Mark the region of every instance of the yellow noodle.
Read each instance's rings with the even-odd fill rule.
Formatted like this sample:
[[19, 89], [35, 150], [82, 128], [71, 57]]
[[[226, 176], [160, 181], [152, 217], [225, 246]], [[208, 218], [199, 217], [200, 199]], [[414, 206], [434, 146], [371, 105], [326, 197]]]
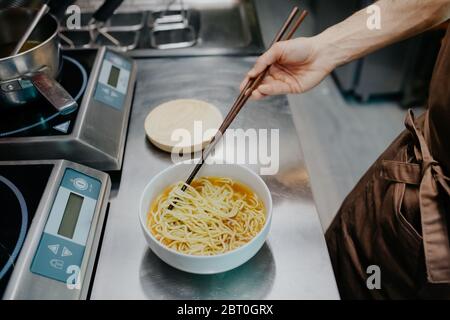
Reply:
[[[147, 225], [156, 239], [168, 247], [183, 253], [197, 255], [215, 255], [233, 250], [245, 244], [255, 237], [264, 226], [266, 217], [264, 205], [260, 198], [247, 187], [240, 183], [228, 178], [216, 177], [203, 177], [193, 181], [183, 193], [181, 189], [184, 183], [180, 182], [170, 187], [154, 200], [150, 207]], [[173, 210], [168, 210], [169, 204], [173, 204]]]

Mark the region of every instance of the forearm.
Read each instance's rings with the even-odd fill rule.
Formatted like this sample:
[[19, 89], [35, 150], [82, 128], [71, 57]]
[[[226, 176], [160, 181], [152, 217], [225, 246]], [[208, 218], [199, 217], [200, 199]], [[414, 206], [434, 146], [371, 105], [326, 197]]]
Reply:
[[316, 37], [321, 46], [317, 47], [332, 61], [333, 66], [338, 66], [358, 58], [392, 43], [415, 35], [441, 23], [450, 17], [450, 0], [381, 0], [375, 3], [380, 9], [381, 29], [370, 29], [367, 24], [370, 15], [367, 11], [366, 8], [354, 14], [342, 22], [327, 29]]

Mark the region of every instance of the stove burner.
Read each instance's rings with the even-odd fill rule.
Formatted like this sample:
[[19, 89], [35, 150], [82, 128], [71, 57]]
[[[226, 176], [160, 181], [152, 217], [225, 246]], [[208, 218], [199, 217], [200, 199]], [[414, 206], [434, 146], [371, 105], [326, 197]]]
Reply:
[[[38, 101], [29, 105], [12, 110], [4, 115], [2, 114], [0, 118], [0, 137], [13, 136], [21, 136], [33, 130], [44, 132], [58, 124], [58, 120], [62, 120], [59, 123], [72, 119], [76, 112], [68, 115], [63, 115], [55, 110], [43, 97]], [[63, 56], [61, 78], [59, 81], [62, 85], [72, 96], [80, 104], [82, 96], [87, 85], [88, 76], [85, 68], [79, 62], [72, 58], [67, 56]], [[22, 109], [26, 107], [26, 112]]]
[[[25, 239], [28, 227], [28, 209], [24, 197], [20, 191], [11, 181], [0, 175], [0, 183], [4, 184], [13, 194], [16, 198], [20, 207], [21, 215], [21, 223], [19, 235], [12, 251], [12, 253], [8, 252], [6, 247], [2, 243], [1, 247], [3, 252], [1, 256], [0, 275], [0, 281], [13, 265], [21, 249]], [[7, 201], [8, 199], [5, 194], [5, 200]], [[13, 215], [16, 212], [11, 211]]]

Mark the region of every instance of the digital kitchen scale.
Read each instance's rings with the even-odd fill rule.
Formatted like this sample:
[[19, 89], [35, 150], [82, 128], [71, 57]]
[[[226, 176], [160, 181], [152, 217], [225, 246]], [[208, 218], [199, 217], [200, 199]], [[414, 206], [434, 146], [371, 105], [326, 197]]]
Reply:
[[0, 162], [0, 201], [1, 205], [0, 224], [0, 296], [4, 299], [83, 299], [87, 297], [108, 202], [111, 185], [110, 178], [106, 173], [64, 160], [49, 160], [47, 161], [16, 161]]
[[13, 110], [1, 111], [0, 116], [0, 160], [65, 159], [84, 164], [97, 169], [107, 171], [120, 170], [122, 162], [126, 136], [136, 77], [136, 64], [132, 59], [123, 54], [108, 48], [103, 47], [97, 50], [93, 49], [62, 51], [62, 66], [58, 79], [62, 86], [78, 101], [79, 107], [76, 111], [68, 115], [59, 114], [44, 98]]

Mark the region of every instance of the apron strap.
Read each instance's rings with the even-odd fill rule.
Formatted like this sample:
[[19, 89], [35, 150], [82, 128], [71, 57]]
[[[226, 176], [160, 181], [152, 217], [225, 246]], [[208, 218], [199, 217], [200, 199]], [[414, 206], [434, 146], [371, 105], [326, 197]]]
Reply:
[[433, 159], [423, 135], [418, 129], [414, 122], [414, 115], [412, 110], [408, 110], [405, 122], [406, 127], [411, 133], [415, 140], [414, 152], [416, 157], [420, 164], [416, 164], [399, 161], [383, 160], [381, 174], [384, 179], [406, 184], [419, 185], [419, 198], [423, 241], [428, 280], [431, 283], [450, 283], [450, 247], [445, 210], [441, 199], [443, 190], [450, 198], [450, 179], [444, 175], [442, 169], [437, 162]]
[[421, 173], [421, 169], [420, 165], [416, 164], [403, 162], [399, 161], [386, 160], [382, 160], [381, 167], [381, 176], [386, 180], [413, 185], [419, 185], [422, 179]]

